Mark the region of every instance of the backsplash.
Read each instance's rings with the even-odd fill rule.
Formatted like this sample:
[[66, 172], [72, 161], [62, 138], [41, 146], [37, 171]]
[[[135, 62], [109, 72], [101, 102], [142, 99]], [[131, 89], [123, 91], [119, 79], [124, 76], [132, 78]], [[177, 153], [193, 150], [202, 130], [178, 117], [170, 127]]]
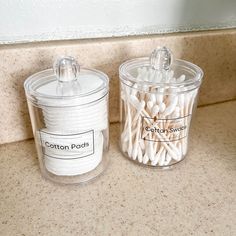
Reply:
[[119, 119], [119, 94], [118, 73], [119, 65], [127, 59], [149, 55], [155, 47], [165, 45], [171, 49], [176, 57], [190, 61], [200, 66], [205, 73], [199, 99], [199, 105], [204, 105], [234, 99], [236, 98], [236, 70], [235, 66], [236, 62], [235, 52], [236, 44], [236, 30], [222, 30], [220, 31], [213, 31], [189, 33], [183, 33], [160, 36], [149, 36], [108, 39], [67, 41], [43, 43], [21, 44], [16, 45], [0, 46], [0, 56], [2, 60], [0, 66], [0, 92], [1, 100], [0, 107], [1, 111], [0, 122], [1, 133], [0, 134], [0, 144], [32, 138], [32, 134], [24, 91], [23, 88], [23, 83], [28, 76], [39, 71], [49, 68], [53, 61], [60, 55], [70, 55], [76, 58], [80, 64], [95, 68], [103, 71], [109, 75], [110, 79], [110, 122], [117, 122]]

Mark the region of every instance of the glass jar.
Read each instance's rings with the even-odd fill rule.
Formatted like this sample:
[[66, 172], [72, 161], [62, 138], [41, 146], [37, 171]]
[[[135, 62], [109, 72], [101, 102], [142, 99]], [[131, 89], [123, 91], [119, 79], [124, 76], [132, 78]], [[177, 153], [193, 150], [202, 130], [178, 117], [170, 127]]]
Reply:
[[186, 156], [188, 148], [189, 131], [193, 110], [197, 103], [197, 98], [198, 92], [203, 76], [203, 72], [198, 66], [186, 61], [177, 59], [173, 60], [171, 51], [165, 47], [154, 50], [149, 58], [139, 58], [127, 61], [121, 65], [119, 70], [120, 80], [121, 127], [120, 142], [120, 147], [123, 154], [131, 160], [144, 165], [163, 168], [167, 168], [181, 161]]
[[109, 81], [108, 76], [99, 71], [91, 69], [80, 68], [75, 59], [68, 57], [62, 57], [57, 60], [54, 65], [54, 70], [50, 69], [34, 74], [27, 79], [24, 84], [37, 152], [42, 175], [46, 178], [59, 183], [71, 184], [84, 182], [93, 179], [102, 173], [105, 169], [108, 163], [109, 132], [108, 111], [108, 103]]

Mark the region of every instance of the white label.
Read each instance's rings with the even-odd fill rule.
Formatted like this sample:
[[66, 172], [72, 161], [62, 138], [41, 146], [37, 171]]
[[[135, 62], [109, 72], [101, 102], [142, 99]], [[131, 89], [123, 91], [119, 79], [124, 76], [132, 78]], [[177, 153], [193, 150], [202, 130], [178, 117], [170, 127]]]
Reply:
[[189, 123], [191, 119], [191, 115], [187, 115], [189, 116], [175, 118], [171, 119], [159, 119], [155, 117], [154, 118], [148, 117], [142, 117], [142, 138], [147, 141], [162, 142], [168, 142], [177, 141], [186, 137], [188, 133]]
[[41, 130], [40, 132], [39, 130], [40, 135], [41, 143], [44, 155], [55, 158], [62, 159], [73, 159], [82, 158], [94, 154], [94, 132], [93, 130], [82, 133], [71, 134], [65, 135], [50, 133], [46, 131]]

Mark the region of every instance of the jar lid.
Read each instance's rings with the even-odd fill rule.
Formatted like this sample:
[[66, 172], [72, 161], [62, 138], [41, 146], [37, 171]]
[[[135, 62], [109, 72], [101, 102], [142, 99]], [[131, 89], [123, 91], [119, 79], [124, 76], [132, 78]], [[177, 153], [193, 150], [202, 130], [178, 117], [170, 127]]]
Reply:
[[98, 100], [105, 96], [108, 92], [109, 88], [109, 80], [107, 75], [97, 70], [84, 68], [80, 68], [80, 67], [75, 59], [71, 57], [60, 57], [54, 64], [54, 68], [42, 71], [32, 75], [25, 81], [24, 85], [27, 97], [36, 105], [43, 106], [54, 106], [58, 107], [63, 106], [74, 106], [87, 104]]
[[173, 59], [173, 55], [171, 51], [166, 47], [162, 47], [154, 50], [149, 57], [138, 58], [126, 61], [120, 67], [120, 76], [121, 82], [125, 83], [126, 85], [134, 87], [141, 90], [145, 90], [145, 92], [151, 92], [151, 89], [156, 88], [168, 88], [175, 89], [179, 92], [181, 87], [181, 92], [190, 90], [200, 86], [203, 76], [203, 72], [201, 68], [194, 64], [190, 62], [178, 59]]

